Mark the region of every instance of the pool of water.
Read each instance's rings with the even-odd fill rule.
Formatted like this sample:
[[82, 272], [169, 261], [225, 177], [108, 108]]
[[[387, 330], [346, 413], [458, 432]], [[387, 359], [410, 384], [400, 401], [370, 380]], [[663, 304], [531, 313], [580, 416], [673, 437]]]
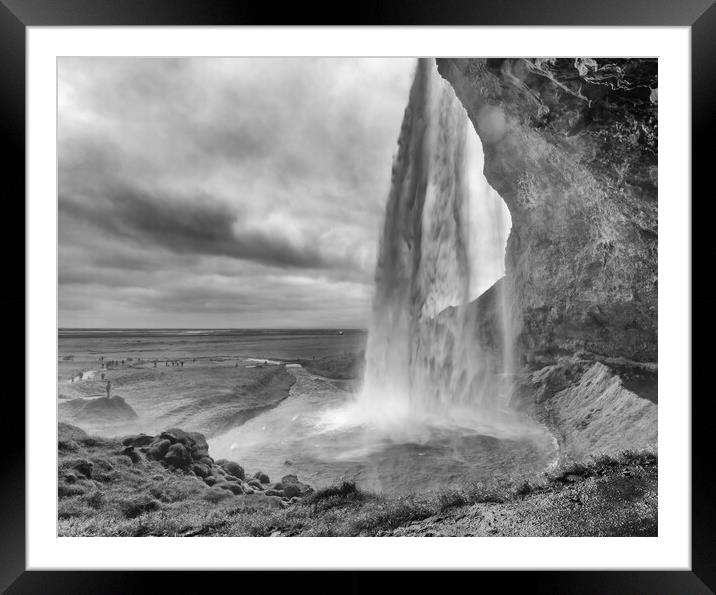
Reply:
[[275, 481], [290, 473], [298, 475], [299, 479], [317, 488], [345, 480], [352, 480], [362, 487], [383, 493], [396, 493], [459, 488], [471, 483], [503, 478], [513, 479], [544, 471], [556, 458], [556, 446], [551, 434], [525, 418], [523, 431], [504, 432], [495, 428], [430, 422], [422, 419], [411, 426], [403, 420], [399, 427], [345, 422], [343, 412], [350, 411], [354, 398], [350, 385], [314, 376], [299, 368], [290, 371], [298, 377], [289, 398], [273, 409], [209, 441], [210, 451], [214, 458], [226, 458], [240, 462], [248, 471], [263, 470]]

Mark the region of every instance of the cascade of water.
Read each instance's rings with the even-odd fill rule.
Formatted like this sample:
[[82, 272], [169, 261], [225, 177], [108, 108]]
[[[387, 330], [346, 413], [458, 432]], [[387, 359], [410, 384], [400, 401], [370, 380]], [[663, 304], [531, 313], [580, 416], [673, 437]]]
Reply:
[[[506, 409], [500, 378], [511, 371], [514, 347], [503, 281], [490, 288], [504, 273], [504, 249], [511, 221], [506, 206], [482, 175], [483, 158], [481, 144], [464, 109], [450, 85], [440, 77], [433, 59], [420, 59], [418, 63], [402, 125], [379, 250], [372, 323], [369, 332], [364, 383], [353, 410], [346, 414], [358, 423], [379, 425], [443, 424], [496, 426], [505, 419]], [[492, 318], [494, 331], [485, 332], [485, 320]], [[483, 300], [474, 301], [487, 290]]]

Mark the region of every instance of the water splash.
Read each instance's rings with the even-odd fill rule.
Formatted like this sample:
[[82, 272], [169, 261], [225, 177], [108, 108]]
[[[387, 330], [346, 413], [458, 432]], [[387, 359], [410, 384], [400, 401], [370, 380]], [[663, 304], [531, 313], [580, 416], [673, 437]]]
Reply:
[[450, 427], [502, 437], [524, 436], [526, 424], [508, 405], [509, 381], [514, 370], [514, 341], [516, 333], [509, 301], [510, 292], [504, 275], [505, 244], [511, 223], [507, 208], [482, 175], [484, 159], [481, 144], [464, 109], [450, 85], [439, 76], [433, 59], [420, 59], [418, 64], [399, 138], [399, 148], [393, 164], [392, 183], [379, 250], [372, 323], [369, 332], [364, 383], [356, 401], [349, 407], [332, 412], [325, 421], [330, 428], [354, 424], [383, 429], [397, 440], [423, 435], [427, 428]]

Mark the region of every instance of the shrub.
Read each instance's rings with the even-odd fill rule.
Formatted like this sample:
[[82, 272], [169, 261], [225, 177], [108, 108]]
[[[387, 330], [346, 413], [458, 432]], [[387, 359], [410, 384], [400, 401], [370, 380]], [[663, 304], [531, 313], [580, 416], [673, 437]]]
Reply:
[[332, 498], [342, 498], [361, 499], [365, 498], [366, 494], [357, 488], [354, 482], [350, 481], [345, 481], [338, 485], [330, 486], [318, 490], [309, 496], [306, 501], [309, 503], [316, 503], [322, 500], [326, 500]]
[[142, 514], [160, 509], [160, 504], [156, 500], [145, 494], [120, 502], [119, 505], [120, 510], [126, 518], [136, 518]]
[[515, 496], [526, 496], [534, 491], [534, 487], [527, 481], [523, 481], [522, 483], [518, 485], [514, 492]]
[[215, 487], [210, 487], [204, 495], [204, 499], [207, 501], [215, 504], [222, 500], [223, 500], [232, 496], [232, 493], [229, 491], [221, 488]]
[[102, 507], [106, 502], [106, 497], [100, 490], [96, 490], [87, 495], [84, 499], [88, 506], [94, 509], [98, 509]]
[[60, 499], [80, 495], [86, 493], [83, 487], [79, 485], [73, 484], [60, 483], [58, 486], [58, 498]]
[[439, 509], [442, 512], [454, 507], [464, 505], [469, 503], [469, 500], [463, 492], [444, 490], [446, 491], [439, 492], [436, 497]]

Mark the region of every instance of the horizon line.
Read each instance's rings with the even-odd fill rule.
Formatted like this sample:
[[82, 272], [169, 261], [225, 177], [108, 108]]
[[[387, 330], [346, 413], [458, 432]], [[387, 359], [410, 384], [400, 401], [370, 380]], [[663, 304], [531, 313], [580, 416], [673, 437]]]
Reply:
[[369, 329], [356, 327], [58, 327], [58, 331], [67, 330], [353, 330], [366, 331]]

